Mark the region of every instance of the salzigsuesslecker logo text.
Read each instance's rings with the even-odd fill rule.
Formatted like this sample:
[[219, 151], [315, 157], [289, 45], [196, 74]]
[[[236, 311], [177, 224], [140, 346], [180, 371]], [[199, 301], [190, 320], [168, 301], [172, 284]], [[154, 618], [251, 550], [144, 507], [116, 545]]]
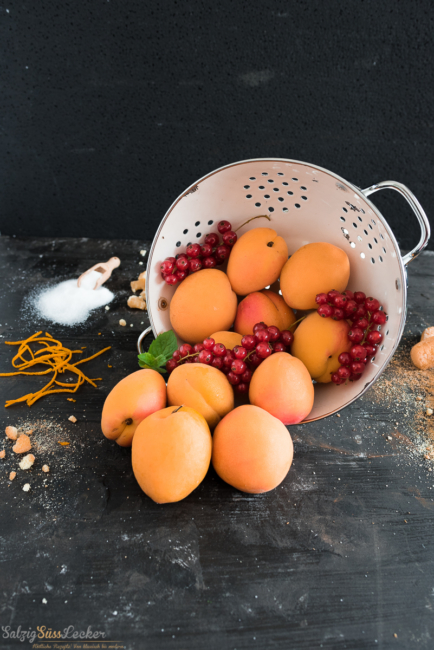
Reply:
[[20, 626], [14, 629], [10, 626], [2, 626], [2, 639], [15, 639], [22, 642], [27, 641], [33, 644], [36, 639], [45, 640], [90, 640], [105, 639], [106, 633], [98, 630], [93, 631], [90, 625], [86, 630], [76, 630], [75, 626], [71, 625], [61, 630], [55, 630], [46, 626], [37, 626], [36, 629], [29, 628], [28, 630], [24, 629]]

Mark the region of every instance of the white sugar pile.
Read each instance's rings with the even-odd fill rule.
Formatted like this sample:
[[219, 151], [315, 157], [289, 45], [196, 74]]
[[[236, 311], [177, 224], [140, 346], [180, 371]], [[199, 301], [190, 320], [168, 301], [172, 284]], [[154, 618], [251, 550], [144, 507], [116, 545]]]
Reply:
[[68, 280], [61, 283], [36, 295], [33, 300], [33, 305], [36, 309], [40, 317], [59, 324], [71, 326], [84, 322], [89, 316], [91, 311], [109, 303], [113, 300], [114, 294], [104, 286], [94, 290], [95, 283], [101, 274], [97, 271], [93, 271], [84, 277], [80, 287], [77, 286], [77, 279]]

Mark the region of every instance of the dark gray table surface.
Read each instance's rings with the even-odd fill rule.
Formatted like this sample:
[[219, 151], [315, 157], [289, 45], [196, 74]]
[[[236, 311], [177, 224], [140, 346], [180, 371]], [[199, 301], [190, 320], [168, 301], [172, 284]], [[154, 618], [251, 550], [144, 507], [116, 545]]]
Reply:
[[[137, 369], [136, 338], [148, 322], [146, 314], [126, 308], [129, 284], [146, 267], [139, 252], [150, 243], [137, 241], [18, 239], [0, 238], [0, 370], [9, 371], [12, 350], [2, 342], [26, 337], [42, 328], [74, 349], [84, 346], [89, 355], [110, 344], [112, 351], [82, 367], [90, 377], [103, 377], [98, 389], [83, 385], [72, 404], [63, 394], [48, 396], [30, 408], [23, 404], [4, 409], [4, 402], [42, 384], [40, 378], [0, 378], [1, 429], [8, 425], [32, 426], [36, 460], [32, 470], [19, 472], [11, 484], [7, 475], [18, 463], [6, 439], [7, 458], [0, 460], [0, 645], [5, 648], [28, 647], [29, 641], [21, 642], [5, 635], [45, 627], [56, 631], [68, 628], [105, 632], [105, 644], [141, 649], [227, 649], [398, 648], [434, 648], [434, 478], [430, 461], [424, 459], [425, 441], [434, 431], [424, 412], [433, 397], [431, 372], [419, 373], [409, 363], [409, 350], [424, 328], [434, 324], [434, 271], [432, 254], [425, 254], [409, 266], [409, 308], [405, 333], [396, 356], [381, 379], [366, 395], [337, 415], [311, 424], [289, 427], [295, 446], [295, 463], [282, 485], [270, 493], [254, 496], [239, 492], [222, 482], [211, 468], [204, 482], [184, 501], [159, 507], [142, 493], [132, 474], [130, 452], [105, 439], [100, 430], [100, 415], [105, 396], [122, 377]], [[96, 262], [117, 254], [123, 262], [108, 285], [116, 294], [109, 311], [98, 309], [84, 326], [68, 328], [41, 321], [27, 305], [32, 290], [75, 276]], [[51, 465], [49, 475], [40, 470], [44, 463]], [[53, 647], [56, 642], [48, 639], [40, 647]], [[21, 490], [25, 482], [32, 484], [29, 493]], [[73, 414], [79, 420], [74, 425], [66, 419]], [[125, 318], [128, 327], [119, 327], [119, 318]]]

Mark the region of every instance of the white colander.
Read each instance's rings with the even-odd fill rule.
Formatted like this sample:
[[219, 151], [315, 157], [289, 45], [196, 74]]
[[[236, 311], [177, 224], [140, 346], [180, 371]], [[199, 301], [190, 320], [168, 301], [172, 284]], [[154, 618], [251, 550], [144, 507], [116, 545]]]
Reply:
[[[377, 298], [388, 314], [388, 321], [382, 328], [384, 339], [375, 357], [370, 360], [360, 381], [347, 385], [316, 384], [314, 407], [305, 421], [313, 421], [330, 415], [351, 403], [366, 391], [382, 373], [396, 350], [404, 328], [406, 314], [407, 264], [426, 247], [430, 234], [429, 222], [420, 204], [408, 188], [398, 182], [386, 181], [362, 190], [328, 170], [299, 161], [283, 159], [254, 159], [231, 164], [212, 172], [193, 184], [178, 197], [164, 216], [153, 241], [147, 265], [146, 296], [151, 327], [142, 333], [137, 344], [140, 353], [142, 341], [151, 328], [155, 336], [171, 328], [169, 316], [169, 304], [176, 288], [165, 283], [160, 274], [160, 264], [165, 258], [184, 251], [189, 242], [203, 243], [206, 234], [215, 230], [219, 220], [229, 220], [234, 230], [254, 215], [268, 214], [272, 220], [255, 220], [243, 227], [237, 235], [258, 227], [271, 227], [285, 238], [290, 255], [303, 245], [313, 242], [329, 242], [344, 249], [350, 258], [351, 273], [348, 289], [362, 291]], [[379, 189], [393, 189], [402, 194], [414, 211], [422, 231], [419, 243], [410, 253], [402, 257], [393, 232], [384, 218], [367, 197]]]

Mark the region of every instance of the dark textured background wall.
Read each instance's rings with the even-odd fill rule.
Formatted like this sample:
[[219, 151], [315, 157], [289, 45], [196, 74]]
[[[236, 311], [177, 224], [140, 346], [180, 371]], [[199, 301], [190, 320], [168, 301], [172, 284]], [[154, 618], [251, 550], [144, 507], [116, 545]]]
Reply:
[[[434, 85], [433, 72], [433, 6], [431, 0], [353, 0], [269, 1], [220, 0], [216, 2], [183, 1], [107, 0], [5, 2], [0, 9], [1, 86], [0, 107], [0, 229], [3, 234], [61, 236], [152, 237], [159, 222], [174, 198], [194, 180], [221, 165], [252, 157], [288, 157], [319, 164], [363, 188], [381, 180], [399, 180], [411, 188], [431, 216], [434, 197], [433, 170]], [[375, 195], [375, 201], [394, 229], [402, 247], [408, 248], [418, 241], [418, 225], [407, 204], [392, 192]]]

